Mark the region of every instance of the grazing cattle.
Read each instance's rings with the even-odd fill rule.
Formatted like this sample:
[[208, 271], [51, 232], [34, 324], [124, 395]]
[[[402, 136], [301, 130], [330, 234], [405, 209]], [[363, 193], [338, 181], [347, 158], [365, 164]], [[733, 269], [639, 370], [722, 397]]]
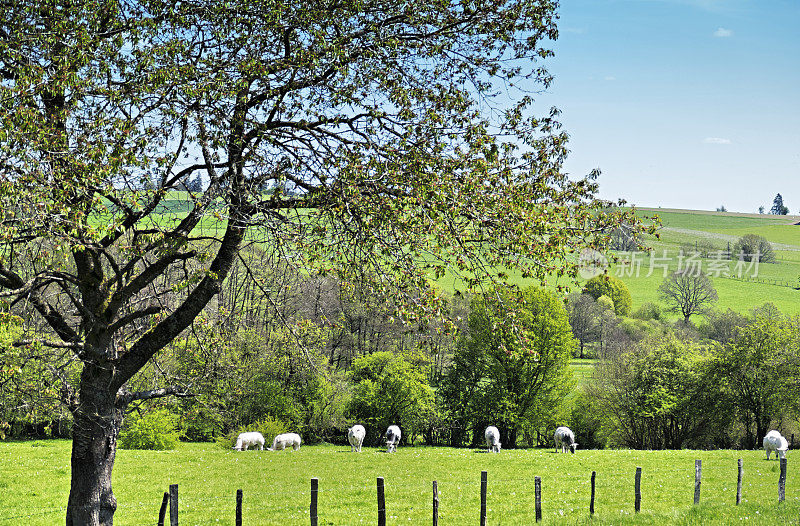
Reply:
[[556, 446], [556, 453], [560, 448], [565, 454], [568, 447], [573, 455], [578, 445], [575, 441], [573, 432], [567, 427], [563, 426], [557, 428], [554, 434], [554, 438]]
[[365, 428], [361, 425], [355, 425], [348, 429], [348, 440], [351, 446], [351, 452], [361, 452], [362, 445], [366, 433]]
[[258, 446], [259, 450], [263, 450], [264, 448], [265, 440], [262, 434], [258, 432], [244, 432], [239, 434], [237, 438], [236, 444], [232, 449], [240, 451], [244, 450], [244, 451], [248, 450], [248, 447], [253, 447]]
[[395, 425], [390, 425], [387, 430], [384, 436], [388, 453], [395, 452], [401, 437], [401, 431], [399, 427]]
[[501, 448], [500, 435], [499, 430], [494, 426], [488, 426], [485, 431], [485, 437], [487, 448], [489, 453], [499, 453]]
[[763, 446], [766, 452], [766, 457], [769, 461], [771, 451], [775, 451], [776, 455], [776, 459], [781, 458], [786, 458], [786, 453], [789, 447], [787, 440], [776, 430], [770, 430], [763, 440]]
[[277, 435], [273, 441], [272, 448], [267, 449], [271, 451], [276, 451], [283, 450], [291, 446], [295, 450], [299, 450], [301, 443], [301, 436], [295, 433], [285, 433]]

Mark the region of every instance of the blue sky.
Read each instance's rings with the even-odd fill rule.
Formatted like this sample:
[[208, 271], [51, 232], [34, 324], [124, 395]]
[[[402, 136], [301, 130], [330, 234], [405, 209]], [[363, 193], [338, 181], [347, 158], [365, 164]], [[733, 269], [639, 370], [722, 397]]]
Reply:
[[559, 38], [553, 45], [556, 56], [547, 62], [555, 80], [546, 93], [538, 95], [539, 112], [553, 105], [561, 109], [564, 128], [570, 135], [570, 154], [564, 169], [577, 176], [600, 167], [600, 196], [607, 199], [623, 198], [636, 205], [712, 210], [724, 205], [729, 211], [756, 212], [760, 204], [769, 209], [776, 194], [781, 193], [792, 215], [800, 213], [800, 0], [561, 0]]

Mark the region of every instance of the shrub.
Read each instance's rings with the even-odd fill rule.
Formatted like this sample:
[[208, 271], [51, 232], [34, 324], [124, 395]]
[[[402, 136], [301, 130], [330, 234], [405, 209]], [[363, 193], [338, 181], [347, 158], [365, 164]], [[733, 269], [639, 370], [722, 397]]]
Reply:
[[614, 305], [615, 313], [619, 316], [623, 316], [629, 313], [632, 303], [630, 292], [624, 282], [613, 276], [605, 275], [599, 275], [588, 280], [582, 291], [597, 299], [604, 295], [610, 297]]
[[126, 420], [118, 439], [119, 448], [128, 449], [168, 450], [174, 449], [178, 441], [179, 431], [179, 417], [165, 409], [158, 409], [142, 415], [133, 412]]
[[230, 449], [235, 446], [239, 434], [243, 432], [259, 431], [265, 439], [265, 447], [270, 447], [275, 437], [280, 434], [285, 433], [290, 431], [290, 426], [280, 420], [267, 417], [248, 426], [242, 426], [216, 439], [216, 444], [225, 449]]
[[607, 309], [614, 310], [614, 303], [610, 296], [604, 294], [597, 298], [597, 302], [603, 309]]
[[632, 313], [632, 317], [643, 320], [660, 320], [662, 317], [661, 307], [657, 304], [652, 302], [646, 302], [639, 307], [636, 311]]

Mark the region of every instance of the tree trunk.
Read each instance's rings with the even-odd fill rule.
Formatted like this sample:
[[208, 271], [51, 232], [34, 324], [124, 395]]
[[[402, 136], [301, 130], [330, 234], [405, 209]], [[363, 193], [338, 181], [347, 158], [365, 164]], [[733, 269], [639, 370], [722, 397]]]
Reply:
[[92, 364], [86, 364], [81, 375], [80, 402], [74, 410], [73, 439], [71, 461], [71, 485], [66, 517], [66, 526], [111, 526], [117, 505], [112, 489], [112, 471], [115, 458], [117, 437], [123, 418], [124, 409], [116, 406], [116, 393], [110, 393], [108, 387], [112, 375], [108, 368]]

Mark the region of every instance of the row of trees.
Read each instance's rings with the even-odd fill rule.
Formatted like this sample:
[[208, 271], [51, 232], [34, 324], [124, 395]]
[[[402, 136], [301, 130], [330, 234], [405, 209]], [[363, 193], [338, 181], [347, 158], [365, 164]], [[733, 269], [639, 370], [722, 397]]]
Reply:
[[729, 311], [712, 315], [702, 332], [671, 329], [639, 332], [638, 336], [616, 339], [604, 348], [594, 379], [587, 391], [588, 403], [597, 416], [593, 431], [610, 444], [644, 449], [730, 447], [758, 448], [760, 439], [774, 426], [787, 426], [794, 430], [800, 411], [800, 317], [783, 316], [773, 307], [768, 305], [745, 316]]
[[[282, 287], [296, 290], [282, 300], [283, 312], [273, 311], [273, 298], [246, 301], [231, 298], [240, 307], [236, 316], [221, 305], [218, 318], [199, 317], [188, 332], [152, 361], [128, 384], [130, 389], [149, 390], [164, 383], [186, 382], [187, 397], [131, 406], [134, 424], [140, 415], [166, 409], [180, 418], [181, 435], [188, 440], [216, 440], [266, 422], [303, 433], [305, 440], [342, 441], [346, 427], [353, 422], [365, 424], [369, 432], [368, 443], [377, 443], [379, 435], [389, 424], [401, 424], [408, 439], [457, 446], [480, 443], [487, 422], [499, 426], [504, 442], [513, 446], [522, 437], [534, 446], [560, 418], [563, 400], [572, 389], [568, 364], [576, 345], [563, 303], [555, 294], [536, 287], [522, 290], [498, 288], [484, 294], [450, 300], [452, 312], [461, 330], [418, 326], [413, 330], [385, 321], [392, 300], [367, 305], [340, 283], [329, 279], [318, 281], [296, 275]], [[45, 370], [18, 366], [31, 357], [21, 351], [14, 356], [7, 339], [2, 354], [8, 368], [8, 382], [0, 385], [0, 419], [10, 426], [8, 432], [20, 434], [48, 426], [50, 434], [69, 434], [71, 420], [62, 423], [55, 390], [21, 390], [20, 386], [39, 384], [49, 378]], [[77, 383], [79, 371], [75, 364], [63, 371], [68, 383]], [[52, 355], [42, 362], [54, 367], [59, 357]]]
[[[453, 446], [480, 445], [486, 424], [499, 426], [504, 444], [545, 444], [554, 425], [569, 424], [586, 446], [618, 445], [639, 448], [720, 447], [753, 447], [769, 425], [793, 423], [800, 411], [796, 402], [800, 380], [800, 322], [767, 305], [748, 314], [708, 311], [702, 324], [668, 321], [657, 304], [645, 304], [635, 311], [623, 306], [630, 293], [614, 278], [597, 277], [566, 301], [538, 287], [517, 291], [500, 287], [484, 294], [449, 298], [448, 307], [456, 328], [420, 324], [411, 329], [386, 318], [393, 309], [391, 298], [366, 298], [337, 280], [296, 275], [289, 267], [260, 270], [271, 275], [268, 296], [258, 296], [249, 268], [242, 263], [229, 281], [214, 317], [204, 316], [133, 379], [129, 388], [147, 391], [165, 383], [185, 382], [189, 397], [132, 405], [131, 425], [138, 425], [138, 415], [153, 413], [180, 418], [180, 430], [185, 440], [222, 440], [246, 428], [301, 431], [305, 440], [343, 441], [345, 428], [358, 421], [368, 427], [368, 444], [376, 444], [388, 424], [400, 424], [411, 441]], [[71, 419], [57, 405], [58, 385], [48, 385], [49, 369], [58, 363], [58, 354], [43, 362], [44, 349], [36, 350], [41, 369], [25, 366], [32, 358], [29, 349], [11, 347], [14, 335], [7, 332], [3, 346], [5, 365], [0, 390], [0, 419], [13, 426], [7, 432], [24, 433], [50, 426], [51, 434], [70, 433]], [[586, 390], [577, 391], [568, 366], [570, 357], [585, 351], [600, 358], [594, 379]], [[74, 364], [63, 371], [71, 383], [78, 381], [79, 369]], [[581, 328], [582, 319], [588, 315], [592, 324]]]

